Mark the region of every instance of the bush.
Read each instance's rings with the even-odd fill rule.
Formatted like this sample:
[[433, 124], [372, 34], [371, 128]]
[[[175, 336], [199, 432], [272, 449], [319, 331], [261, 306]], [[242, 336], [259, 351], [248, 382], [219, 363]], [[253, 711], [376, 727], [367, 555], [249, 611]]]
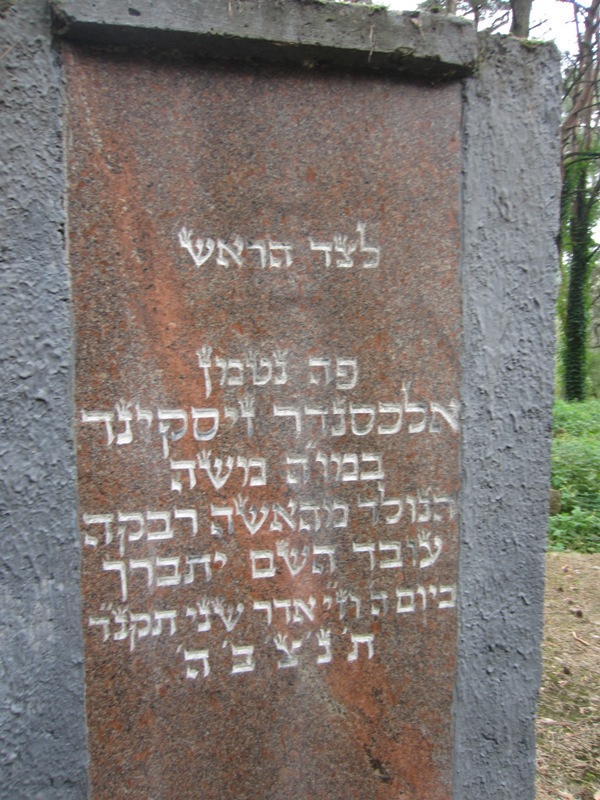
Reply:
[[600, 552], [600, 401], [590, 401], [583, 403], [568, 403], [559, 400], [555, 405], [554, 420], [554, 434], [552, 450], [552, 487], [561, 493], [561, 513], [550, 517], [549, 546], [555, 550], [576, 550], [582, 552]]

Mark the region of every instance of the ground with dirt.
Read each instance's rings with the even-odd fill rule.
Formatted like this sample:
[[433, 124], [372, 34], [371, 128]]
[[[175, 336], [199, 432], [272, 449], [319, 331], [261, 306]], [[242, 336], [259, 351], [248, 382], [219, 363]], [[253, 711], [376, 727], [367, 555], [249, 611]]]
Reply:
[[600, 554], [550, 553], [547, 558], [547, 573], [543, 654], [544, 673], [539, 703], [537, 729], [538, 755], [538, 775], [536, 800], [600, 800]]

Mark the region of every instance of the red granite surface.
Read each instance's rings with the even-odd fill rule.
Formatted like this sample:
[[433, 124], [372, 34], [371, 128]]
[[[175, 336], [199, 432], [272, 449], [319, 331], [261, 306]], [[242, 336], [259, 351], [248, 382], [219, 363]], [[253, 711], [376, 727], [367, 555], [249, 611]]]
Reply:
[[460, 289], [459, 285], [460, 85], [417, 85], [392, 77], [152, 60], [67, 48], [69, 239], [76, 327], [76, 403], [88, 723], [93, 798], [319, 799], [446, 800], [451, 796], [452, 704], [456, 645], [457, 519], [452, 507], [459, 490], [458, 435], [455, 422], [459, 385]]

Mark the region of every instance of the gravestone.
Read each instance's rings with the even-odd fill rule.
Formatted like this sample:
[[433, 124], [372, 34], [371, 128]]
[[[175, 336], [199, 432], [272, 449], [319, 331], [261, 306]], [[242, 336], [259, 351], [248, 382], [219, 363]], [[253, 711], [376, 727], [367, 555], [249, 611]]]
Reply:
[[[74, 685], [87, 734], [79, 739], [93, 798], [407, 798], [530, 797], [533, 777], [532, 720], [538, 675], [551, 376], [552, 266], [558, 178], [552, 159], [558, 105], [556, 57], [552, 48], [525, 49], [515, 40], [479, 40], [465, 22], [344, 5], [179, 0], [167, 12], [147, 2], [116, 10], [111, 3], [64, 0], [53, 3], [54, 44], [61, 40], [54, 85], [64, 80], [67, 241], [72, 310], [74, 404], [64, 401], [75, 427], [78, 546], [81, 573], [62, 580], [77, 593], [60, 615], [80, 626], [85, 672]], [[509, 143], [526, 132], [536, 156], [535, 169], [525, 164]], [[49, 40], [48, 20], [31, 0], [22, 7]], [[85, 780], [51, 780], [80, 798]], [[514, 114], [518, 96], [527, 99], [531, 119]], [[512, 59], [513, 79], [505, 85], [506, 62]], [[36, 792], [47, 776], [29, 779]]]

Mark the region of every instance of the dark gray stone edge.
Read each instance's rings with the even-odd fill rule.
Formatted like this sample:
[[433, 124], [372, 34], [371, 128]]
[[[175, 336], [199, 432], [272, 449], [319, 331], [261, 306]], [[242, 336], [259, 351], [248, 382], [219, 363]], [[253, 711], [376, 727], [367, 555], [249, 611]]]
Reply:
[[545, 551], [549, 505], [550, 448], [554, 374], [554, 310], [558, 265], [557, 247], [560, 188], [560, 59], [555, 46], [520, 42], [510, 37], [481, 37], [481, 57], [476, 77], [464, 81], [462, 224], [463, 347], [461, 471], [458, 659], [454, 709], [455, 730], [453, 800], [533, 800], [535, 789], [535, 714], [541, 675]]
[[472, 25], [458, 18], [420, 12], [396, 13], [381, 7], [333, 3], [322, 0], [173, 0], [169, 4], [155, 3], [150, 0], [132, 0], [132, 5], [116, 3], [112, 0], [51, 0], [54, 34], [71, 40], [101, 46], [130, 46], [175, 51], [202, 57], [283, 62], [311, 66], [322, 65], [390, 71], [437, 79], [465, 77], [473, 72], [477, 56], [477, 35]]

